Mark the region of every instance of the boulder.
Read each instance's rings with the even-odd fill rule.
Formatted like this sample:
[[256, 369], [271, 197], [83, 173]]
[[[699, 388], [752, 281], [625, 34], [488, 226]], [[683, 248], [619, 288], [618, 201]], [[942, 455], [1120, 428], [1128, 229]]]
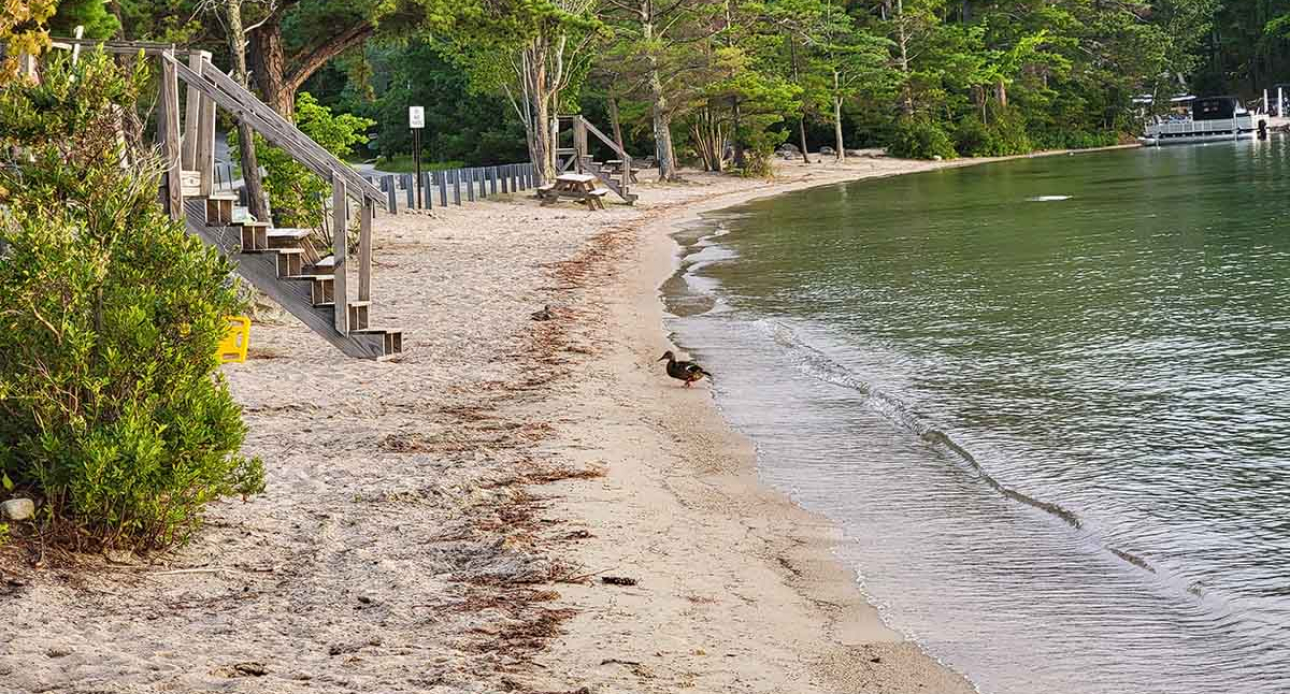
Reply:
[[0, 506], [0, 515], [10, 520], [17, 521], [29, 520], [34, 516], [35, 510], [35, 506], [33, 500], [22, 498], [17, 498], [4, 501]]
[[779, 146], [779, 151], [783, 152], [787, 152], [791, 154], [795, 155], [800, 153], [800, 149], [794, 145], [790, 143], [785, 142]]
[[861, 157], [866, 155], [862, 150], [852, 149], [845, 150], [846, 156], [851, 157]]
[[826, 146], [820, 148], [819, 153], [821, 155], [833, 155], [837, 152], [833, 148]]

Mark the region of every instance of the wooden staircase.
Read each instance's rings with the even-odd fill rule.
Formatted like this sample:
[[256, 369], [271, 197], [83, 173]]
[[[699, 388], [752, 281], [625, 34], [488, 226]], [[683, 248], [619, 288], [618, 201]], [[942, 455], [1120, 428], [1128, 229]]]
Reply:
[[[184, 218], [188, 231], [214, 247], [235, 263], [238, 274], [350, 357], [385, 360], [403, 353], [402, 331], [371, 326], [372, 223], [378, 208], [388, 209], [385, 194], [212, 64], [210, 52], [182, 51], [169, 44], [55, 39], [54, 48], [96, 47], [108, 52], [156, 57], [162, 70], [158, 133], [166, 170], [162, 202], [173, 219]], [[308, 242], [309, 230], [273, 228], [268, 221], [256, 221], [237, 207], [237, 195], [217, 192], [214, 185], [215, 107], [221, 107], [333, 186], [331, 226], [338, 241], [331, 257], [319, 258]], [[356, 210], [360, 228], [355, 291], [351, 293], [347, 238], [352, 206]], [[180, 115], [179, 82], [188, 86], [186, 114]], [[187, 56], [187, 65], [177, 57]]]
[[371, 301], [350, 301], [345, 304], [347, 331], [337, 330], [337, 315], [335, 257], [331, 256], [311, 262], [306, 244], [311, 230], [275, 229], [266, 223], [245, 219], [233, 221], [237, 195], [213, 194], [203, 198], [185, 199], [186, 222], [188, 230], [235, 262], [238, 273], [314, 331], [350, 357], [369, 359], [386, 359], [402, 353], [402, 331], [395, 329], [374, 328], [370, 323]]
[[[632, 163], [632, 158], [611, 139], [580, 115], [558, 117], [556, 122], [568, 121], [572, 124], [573, 147], [558, 147], [556, 151], [557, 158], [567, 157], [559, 166], [559, 170], [563, 172], [576, 165], [578, 173], [585, 173], [595, 175], [599, 181], [630, 205], [640, 197], [630, 192]], [[616, 175], [604, 169], [604, 165], [594, 160], [588, 153], [588, 134], [593, 135], [620, 157], [624, 168]], [[559, 132], [557, 128], [555, 141], [559, 143]]]
[[[378, 208], [388, 209], [385, 194], [212, 64], [205, 50], [180, 50], [171, 44], [71, 39], [54, 39], [52, 48], [76, 51], [82, 46], [155, 59], [161, 66], [161, 95], [157, 133], [166, 169], [161, 199], [172, 219], [184, 219], [188, 232], [216, 248], [236, 265], [237, 273], [347, 355], [361, 359], [389, 359], [402, 353], [402, 331], [372, 326], [372, 223]], [[223, 109], [332, 185], [332, 227], [339, 242], [330, 256], [320, 259], [308, 240], [312, 231], [273, 227], [270, 222], [257, 221], [238, 206], [236, 194], [214, 191], [215, 106]], [[355, 298], [351, 298], [347, 240], [352, 208], [359, 223]], [[188, 85], [186, 112], [179, 111], [179, 82]]]

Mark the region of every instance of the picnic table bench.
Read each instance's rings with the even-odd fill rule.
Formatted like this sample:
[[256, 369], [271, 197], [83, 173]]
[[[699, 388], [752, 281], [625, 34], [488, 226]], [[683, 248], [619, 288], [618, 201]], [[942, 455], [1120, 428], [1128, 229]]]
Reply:
[[[625, 164], [624, 160], [607, 160], [604, 165], [604, 169], [609, 175], [614, 176], [620, 175], [623, 171]], [[640, 183], [636, 175], [641, 169], [632, 166], [630, 173], [630, 182], [635, 183]]]
[[543, 206], [557, 203], [562, 199], [569, 199], [586, 204], [590, 210], [605, 209], [603, 201], [604, 196], [610, 191], [606, 188], [600, 188], [596, 186], [597, 177], [591, 175], [581, 174], [562, 174], [557, 176], [553, 184], [538, 187], [537, 192]]

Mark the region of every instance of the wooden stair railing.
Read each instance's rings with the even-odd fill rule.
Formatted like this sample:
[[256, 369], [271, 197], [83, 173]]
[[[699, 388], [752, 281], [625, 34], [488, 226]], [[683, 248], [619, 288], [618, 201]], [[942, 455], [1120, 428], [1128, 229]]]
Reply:
[[[212, 64], [205, 51], [177, 51], [173, 45], [132, 42], [104, 42], [76, 39], [54, 39], [54, 48], [97, 47], [108, 52], [158, 57], [161, 64], [161, 96], [158, 131], [166, 172], [162, 198], [171, 217], [185, 220], [188, 230], [235, 262], [239, 274], [346, 354], [357, 358], [384, 359], [402, 353], [402, 331], [370, 327], [372, 248], [372, 224], [378, 206], [387, 210], [385, 194]], [[268, 220], [234, 219], [236, 196], [214, 191], [215, 106], [223, 108], [332, 185], [334, 193], [332, 202], [334, 254], [322, 260], [305, 247], [307, 234], [296, 230], [274, 230]], [[349, 205], [355, 202], [360, 223], [357, 300], [351, 302], [347, 273]], [[188, 86], [186, 117], [181, 129], [179, 82]], [[182, 53], [188, 57], [187, 66], [177, 58]]]
[[[556, 150], [561, 154], [570, 153], [570, 157], [562, 166], [561, 170], [566, 170], [572, 164], [576, 164], [579, 172], [592, 173], [621, 198], [629, 204], [633, 204], [640, 197], [630, 192], [632, 164], [632, 157], [614, 141], [607, 136], [581, 115], [558, 116], [557, 123], [561, 120], [570, 120], [573, 127], [573, 147]], [[588, 165], [594, 163], [588, 152], [588, 133], [592, 134], [621, 158], [622, 168], [617, 178], [601, 169], [600, 165]], [[558, 130], [556, 140], [558, 144]]]

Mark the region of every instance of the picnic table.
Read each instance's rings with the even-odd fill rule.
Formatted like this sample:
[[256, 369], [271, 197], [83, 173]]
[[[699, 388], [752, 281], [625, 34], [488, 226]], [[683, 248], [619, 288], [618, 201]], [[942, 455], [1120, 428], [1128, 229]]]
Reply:
[[[605, 163], [605, 172], [612, 176], [617, 176], [621, 174], [625, 166], [624, 160], [607, 160]], [[640, 183], [636, 174], [641, 170], [632, 166], [630, 173], [630, 183]]]
[[539, 187], [537, 191], [543, 206], [556, 203], [563, 199], [569, 199], [587, 204], [590, 210], [604, 209], [603, 197], [610, 191], [606, 188], [600, 188], [596, 186], [597, 179], [594, 175], [580, 174], [559, 174], [553, 184]]

